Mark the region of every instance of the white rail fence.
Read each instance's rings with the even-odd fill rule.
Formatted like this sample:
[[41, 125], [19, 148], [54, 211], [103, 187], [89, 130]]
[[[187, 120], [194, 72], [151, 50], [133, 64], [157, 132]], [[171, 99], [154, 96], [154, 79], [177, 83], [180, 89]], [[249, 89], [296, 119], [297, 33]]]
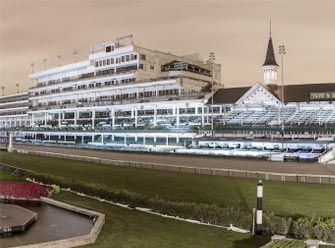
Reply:
[[38, 155], [58, 158], [75, 160], [88, 162], [102, 164], [107, 164], [115, 166], [134, 168], [141, 168], [164, 171], [184, 172], [204, 175], [221, 176], [236, 177], [252, 179], [256, 179], [289, 182], [324, 184], [335, 184], [335, 175], [300, 174], [283, 173], [245, 170], [228, 169], [201, 167], [195, 167], [171, 164], [153, 163], [133, 161], [116, 160], [97, 158], [99, 157], [94, 157], [78, 155], [66, 154], [51, 152], [21, 149], [14, 149], [15, 152], [20, 153]]

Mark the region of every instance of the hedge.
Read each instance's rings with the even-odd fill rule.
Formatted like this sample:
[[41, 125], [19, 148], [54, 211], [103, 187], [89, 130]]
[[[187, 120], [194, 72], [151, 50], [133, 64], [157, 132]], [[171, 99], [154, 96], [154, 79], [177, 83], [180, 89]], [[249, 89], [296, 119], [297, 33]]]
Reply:
[[[226, 226], [232, 225], [245, 229], [250, 230], [252, 225], [252, 213], [244, 210], [226, 206], [220, 206], [216, 204], [210, 204], [179, 201], [171, 201], [157, 197], [148, 197], [138, 193], [128, 191], [124, 189], [112, 188], [101, 184], [84, 182], [74, 179], [70, 179], [43, 173], [30, 173], [27, 176], [48, 184], [52, 184], [61, 185], [61, 187], [68, 187], [75, 191], [81, 192], [86, 194], [95, 196], [115, 202], [129, 205], [131, 207], [140, 207], [149, 208], [156, 212], [173, 216], [177, 216], [183, 218], [197, 220], [206, 223], [217, 225]], [[290, 235], [299, 238], [309, 239], [310, 238], [322, 240], [328, 242], [335, 242], [335, 218], [313, 217], [298, 217], [294, 218], [283, 216], [278, 216], [271, 212], [263, 212], [263, 223], [265, 232], [271, 234]]]

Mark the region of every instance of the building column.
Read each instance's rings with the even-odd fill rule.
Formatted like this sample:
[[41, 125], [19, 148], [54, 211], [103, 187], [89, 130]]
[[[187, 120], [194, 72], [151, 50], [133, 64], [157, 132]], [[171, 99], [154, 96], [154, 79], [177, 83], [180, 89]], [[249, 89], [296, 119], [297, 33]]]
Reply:
[[114, 128], [115, 124], [115, 109], [112, 109], [112, 128]]
[[205, 126], [205, 117], [204, 113], [205, 109], [204, 108], [204, 104], [203, 103], [201, 109], [202, 107], [201, 119], [201, 125], [204, 126]]
[[138, 117], [137, 110], [138, 112], [137, 107], [135, 107], [135, 111], [134, 115], [135, 121], [135, 127], [139, 126], [138, 125]]
[[176, 110], [176, 124], [178, 128], [180, 123], [179, 114], [179, 107], [177, 107]]
[[74, 114], [74, 125], [76, 126], [77, 125], [78, 111], [75, 111]]
[[154, 126], [157, 126], [157, 106], [155, 106], [154, 109]]
[[61, 123], [61, 112], [58, 112], [58, 127], [60, 127]]
[[92, 123], [91, 124], [92, 128], [95, 128], [95, 110], [92, 110]]
[[45, 112], [44, 117], [44, 125], [46, 128], [47, 124], [47, 112]]
[[31, 117], [31, 126], [35, 125], [34, 124], [34, 114], [32, 112]]

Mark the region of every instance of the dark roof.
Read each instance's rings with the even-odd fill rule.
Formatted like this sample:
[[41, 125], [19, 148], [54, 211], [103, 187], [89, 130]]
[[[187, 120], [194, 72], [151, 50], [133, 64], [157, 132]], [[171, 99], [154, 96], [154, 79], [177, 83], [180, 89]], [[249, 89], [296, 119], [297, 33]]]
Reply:
[[277, 66], [278, 66], [277, 62], [276, 62], [273, 46], [271, 35], [269, 39], [268, 45], [265, 61], [263, 65], [264, 66], [272, 65]]
[[[242, 87], [240, 88], [232, 88], [218, 89], [214, 94], [214, 104], [225, 104], [234, 103], [238, 101], [251, 87]], [[208, 101], [208, 103], [211, 103], [211, 97]]]
[[[335, 83], [324, 83], [322, 84], [315, 84], [293, 85], [288, 85], [284, 86], [284, 101], [287, 102], [299, 102], [322, 101], [327, 101], [331, 100], [334, 101], [334, 98], [327, 98], [327, 94], [325, 94], [325, 96], [318, 94], [316, 94], [317, 98], [314, 97], [310, 95], [316, 95], [313, 93], [322, 93], [335, 92]], [[281, 86], [271, 86], [270, 90], [272, 94], [273, 94], [280, 99], [281, 99]]]
[[[323, 101], [335, 101], [335, 83], [325, 83], [321, 84], [288, 85], [284, 86], [284, 98], [285, 102], [300, 102]], [[238, 88], [226, 88], [217, 90], [214, 95], [214, 104], [226, 104], [235, 103], [252, 87], [242, 87]], [[266, 88], [276, 97], [281, 100], [281, 86], [277, 85], [272, 85], [270, 86], [263, 86]], [[208, 103], [211, 103], [211, 97], [208, 101]]]

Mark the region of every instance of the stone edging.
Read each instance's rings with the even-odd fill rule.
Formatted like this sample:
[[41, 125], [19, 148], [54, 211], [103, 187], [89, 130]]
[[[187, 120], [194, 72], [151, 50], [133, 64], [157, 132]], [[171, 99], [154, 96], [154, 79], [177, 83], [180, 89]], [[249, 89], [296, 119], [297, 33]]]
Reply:
[[100, 233], [105, 222], [105, 214], [91, 210], [86, 209], [72, 205], [49, 198], [41, 197], [41, 202], [52, 205], [75, 212], [86, 215], [93, 216], [95, 217], [95, 221], [91, 230], [89, 234], [82, 236], [65, 239], [35, 244], [26, 245], [20, 246], [15, 247], [17, 248], [67, 248], [81, 246], [95, 243], [96, 240], [99, 234]]

